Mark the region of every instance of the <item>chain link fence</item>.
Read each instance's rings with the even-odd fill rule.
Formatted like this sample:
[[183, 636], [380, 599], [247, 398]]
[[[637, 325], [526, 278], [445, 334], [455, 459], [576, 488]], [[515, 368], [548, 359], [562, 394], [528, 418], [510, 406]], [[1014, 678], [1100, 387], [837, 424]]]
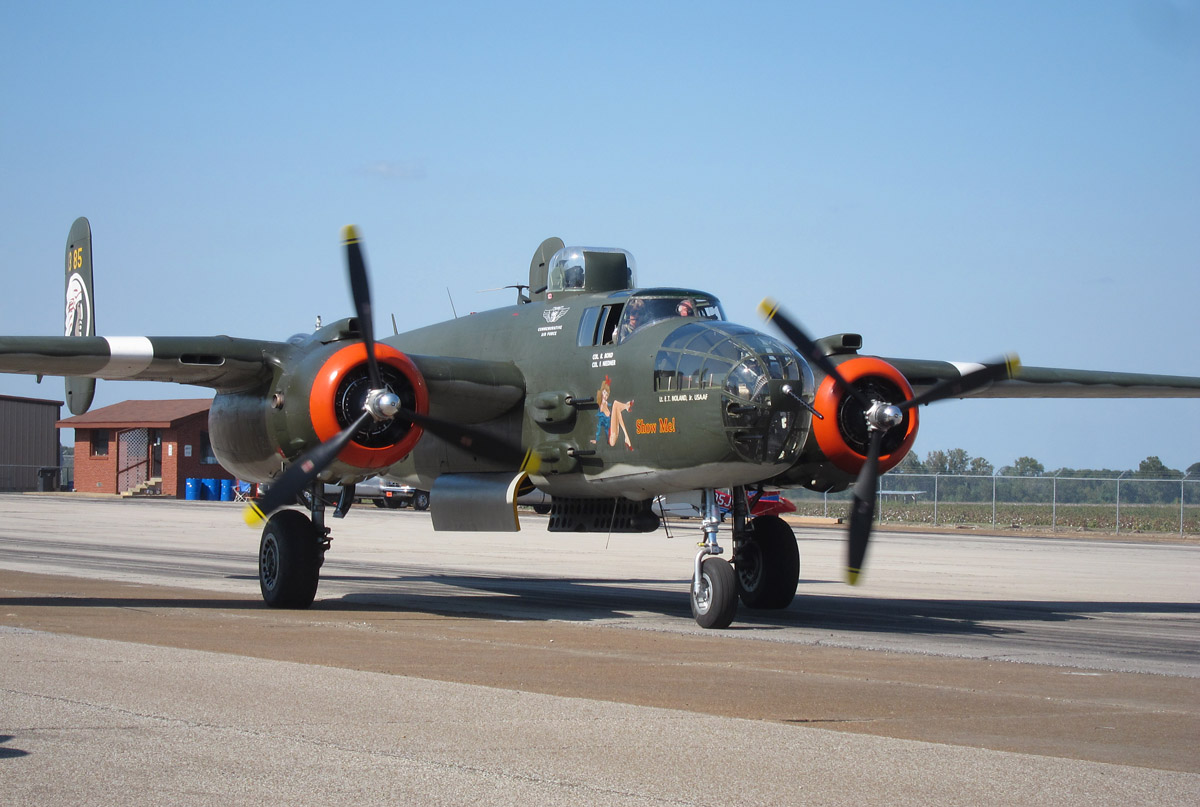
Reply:
[[[1200, 478], [1166, 479], [1145, 479], [1127, 473], [1112, 477], [1073, 477], [1053, 476], [1021, 477], [891, 473], [880, 477], [876, 520], [883, 524], [990, 526], [994, 528], [1107, 533], [1177, 533], [1181, 535], [1200, 535]], [[850, 493], [824, 494], [792, 489], [785, 494], [796, 504], [800, 515], [848, 518]]]

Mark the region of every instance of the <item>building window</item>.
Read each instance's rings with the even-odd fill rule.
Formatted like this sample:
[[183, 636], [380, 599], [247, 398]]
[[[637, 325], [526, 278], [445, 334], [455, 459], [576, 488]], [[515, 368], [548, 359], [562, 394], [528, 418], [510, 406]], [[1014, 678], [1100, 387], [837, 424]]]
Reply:
[[90, 431], [90, 452], [91, 456], [108, 456], [109, 450], [109, 430], [105, 429], [94, 429]]
[[204, 465], [217, 465], [218, 461], [213, 451], [209, 437], [208, 431], [202, 431], [200, 437], [200, 463]]

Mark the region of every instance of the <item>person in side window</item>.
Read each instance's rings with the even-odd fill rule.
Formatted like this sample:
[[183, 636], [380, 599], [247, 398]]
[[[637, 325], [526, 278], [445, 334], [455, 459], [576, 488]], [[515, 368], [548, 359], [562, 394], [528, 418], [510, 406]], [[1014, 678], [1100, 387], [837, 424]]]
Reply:
[[644, 301], [640, 299], [635, 299], [626, 305], [624, 320], [618, 330], [617, 341], [621, 342], [643, 325], [647, 323]]
[[690, 298], [684, 298], [677, 304], [677, 314], [681, 317], [693, 317], [697, 316], [696, 305], [695, 301]]

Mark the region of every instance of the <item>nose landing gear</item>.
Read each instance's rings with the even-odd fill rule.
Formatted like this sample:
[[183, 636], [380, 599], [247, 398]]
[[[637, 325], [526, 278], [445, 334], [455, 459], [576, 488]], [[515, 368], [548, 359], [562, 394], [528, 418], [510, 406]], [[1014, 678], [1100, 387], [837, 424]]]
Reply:
[[733, 568], [728, 561], [718, 557], [723, 551], [717, 540], [718, 531], [722, 518], [714, 490], [704, 490], [703, 495], [704, 517], [702, 524], [704, 539], [696, 556], [691, 592], [691, 610], [696, 623], [705, 628], [724, 628], [729, 626], [736, 615], [738, 598], [737, 583]]
[[718, 528], [722, 518], [713, 490], [704, 491], [704, 540], [696, 557], [691, 590], [691, 610], [696, 623], [705, 628], [727, 628], [736, 616], [739, 598], [747, 608], [777, 610], [787, 608], [794, 599], [799, 579], [800, 561], [797, 543], [792, 528], [779, 516], [767, 515], [748, 520], [745, 492], [743, 488], [734, 488], [732, 509], [734, 550], [733, 565], [718, 556], [724, 551], [717, 541]]

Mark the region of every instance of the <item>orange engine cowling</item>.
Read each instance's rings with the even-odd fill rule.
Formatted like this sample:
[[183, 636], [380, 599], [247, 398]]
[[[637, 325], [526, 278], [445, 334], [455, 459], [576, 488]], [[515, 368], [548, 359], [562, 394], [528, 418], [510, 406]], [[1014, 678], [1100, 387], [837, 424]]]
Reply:
[[[326, 359], [315, 376], [309, 396], [309, 412], [314, 432], [321, 441], [329, 440], [359, 417], [371, 387], [365, 343], [357, 342], [340, 349]], [[356, 434], [338, 456], [339, 461], [364, 469], [384, 468], [394, 464], [411, 452], [422, 434], [420, 427], [398, 417], [388, 421], [370, 422]], [[428, 413], [429, 396], [425, 380], [413, 362], [397, 349], [376, 342], [376, 355], [382, 382], [400, 397], [402, 408], [422, 414]]]
[[[813, 404], [824, 419], [813, 418], [812, 431], [821, 450], [836, 467], [851, 475], [857, 475], [865, 462], [869, 439], [865, 416], [860, 404], [830, 377], [826, 376], [819, 385]], [[837, 367], [847, 382], [866, 394], [866, 398], [897, 404], [912, 398], [914, 394], [906, 378], [893, 366], [878, 358], [861, 356], [848, 359]], [[911, 449], [918, 431], [918, 413], [915, 408], [904, 411], [904, 421], [884, 436], [879, 464], [880, 474], [896, 466]]]

